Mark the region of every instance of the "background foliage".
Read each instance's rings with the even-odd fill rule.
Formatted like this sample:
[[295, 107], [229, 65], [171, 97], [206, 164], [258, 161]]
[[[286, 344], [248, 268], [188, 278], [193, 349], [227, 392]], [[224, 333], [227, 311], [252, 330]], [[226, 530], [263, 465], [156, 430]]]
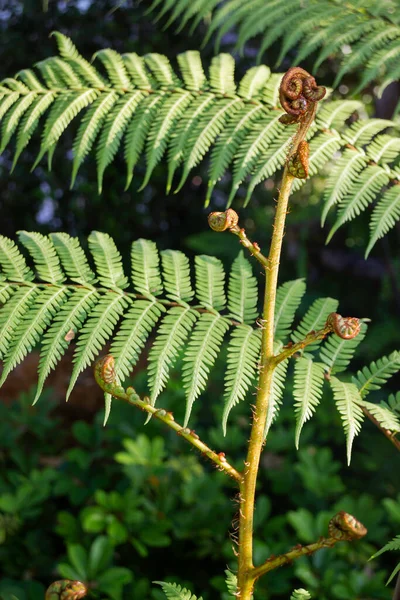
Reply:
[[[80, 575], [97, 580], [99, 597], [122, 598], [163, 598], [162, 592], [149, 584], [154, 580], [175, 580], [210, 599], [224, 588], [222, 574], [232, 557], [231, 542], [225, 537], [236, 510], [224, 475], [214, 472], [172, 435], [160, 440], [160, 429], [152, 423], [142, 430], [142, 416], [116, 403], [107, 428], [102, 429], [102, 401], [89, 373], [82, 375], [67, 407], [63, 404], [70, 356], [52, 380], [48, 394], [33, 409], [35, 356], [24, 364], [1, 392], [1, 422], [0, 531], [0, 596], [7, 600], [14, 594], [21, 600], [38, 600], [50, 581], [84, 568]], [[300, 453], [293, 448], [292, 390], [288, 389], [282, 421], [272, 430], [262, 466], [257, 514], [256, 561], [288, 549], [297, 542], [309, 542], [324, 532], [329, 515], [345, 507], [369, 527], [369, 538], [353, 546], [342, 544], [332, 551], [321, 552], [262, 581], [257, 596], [287, 598], [294, 587], [306, 587], [318, 599], [391, 598], [384, 584], [396, 561], [389, 553], [366, 565], [367, 557], [398, 533], [400, 520], [399, 477], [392, 465], [397, 458], [389, 443], [370, 425], [356, 443], [351, 469], [344, 467], [342, 431], [333, 404], [326, 401], [314, 420], [303, 432]], [[93, 228], [111, 234], [127, 258], [132, 238], [156, 239], [159, 247], [211, 253], [231, 262], [239, 250], [233, 240], [208, 232], [201, 208], [206, 192], [205, 173], [200, 170], [177, 195], [165, 196], [166, 168], [157, 166], [150, 185], [140, 192], [133, 186], [125, 193], [125, 165], [118, 157], [105, 174], [103, 195], [98, 197], [94, 162], [85, 164], [73, 190], [68, 190], [72, 156], [67, 152], [55, 162], [51, 175], [41, 167], [29, 172], [39, 147], [39, 139], [9, 175], [12, 153], [5, 152], [0, 159], [0, 233], [15, 238], [16, 230], [63, 231], [84, 238]], [[321, 194], [327, 180], [324, 172], [294, 196], [287, 226], [281, 280], [307, 277], [306, 307], [318, 296], [340, 297], [342, 313], [371, 318], [370, 335], [360, 347], [360, 363], [356, 368], [396, 348], [399, 326], [398, 229], [377, 245], [367, 261], [362, 258], [367, 242], [367, 219], [362, 217], [337, 233], [328, 246], [324, 246], [329, 227], [320, 230]], [[125, 2], [115, 11], [115, 2], [99, 0], [50, 1], [48, 12], [43, 13], [39, 1], [2, 1], [0, 15], [2, 43], [0, 49], [1, 78], [54, 54], [54, 42], [47, 37], [55, 28], [72, 37], [83, 55], [89, 57], [99, 48], [110, 46], [120, 52], [159, 52], [172, 58], [184, 50], [199, 48], [207, 28], [202, 22], [188, 39], [188, 28], [176, 35], [152, 24], [144, 12], [150, 3]], [[234, 416], [227, 439], [223, 438], [212, 401], [223, 390], [217, 379], [196, 416], [196, 429], [217, 449], [227, 449], [237, 461], [243, 456], [248, 412], [245, 405]], [[251, 205], [242, 213], [248, 233], [263, 246], [273, 212], [274, 180], [270, 179], [254, 193]], [[373, 83], [356, 97], [366, 102], [370, 116], [391, 117], [399, 95], [395, 83], [378, 99]], [[342, 62], [333, 54], [322, 63], [317, 73], [320, 83], [332, 86]], [[184, 396], [177, 374], [169, 384], [167, 404], [183, 416]], [[254, 64], [260, 41], [256, 37], [245, 46], [238, 68], [239, 75]], [[211, 209], [217, 210], [225, 204], [231, 182], [225, 180], [213, 197]], [[359, 83], [358, 75], [349, 73], [335, 94], [340, 99]], [[273, 66], [279, 58], [280, 43], [274, 43], [263, 60]], [[223, 38], [223, 51], [230, 51], [237, 42], [237, 30]], [[278, 70], [285, 70], [295, 60], [296, 48], [290, 49]], [[301, 65], [311, 71], [318, 54], [311, 54]], [[211, 43], [201, 53], [206, 62], [215, 53]], [[140, 363], [135, 376], [135, 387], [143, 377]]]

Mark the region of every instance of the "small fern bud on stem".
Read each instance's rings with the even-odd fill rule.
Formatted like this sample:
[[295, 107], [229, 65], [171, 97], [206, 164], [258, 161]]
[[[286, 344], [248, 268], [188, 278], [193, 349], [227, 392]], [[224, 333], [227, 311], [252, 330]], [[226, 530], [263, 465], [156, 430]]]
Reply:
[[209, 214], [208, 218], [208, 222], [211, 229], [217, 232], [221, 232], [226, 230], [231, 229], [237, 226], [239, 219], [238, 214], [232, 209], [228, 209], [223, 212], [213, 212]]
[[360, 332], [361, 328], [361, 322], [359, 318], [353, 317], [343, 317], [337, 313], [331, 313], [328, 317], [326, 323], [326, 327], [330, 329], [334, 333], [343, 339], [348, 340], [355, 338]]
[[330, 537], [338, 541], [351, 541], [359, 539], [363, 537], [367, 534], [367, 530], [364, 525], [353, 516], [344, 511], [340, 511], [330, 520], [328, 528], [329, 534]]

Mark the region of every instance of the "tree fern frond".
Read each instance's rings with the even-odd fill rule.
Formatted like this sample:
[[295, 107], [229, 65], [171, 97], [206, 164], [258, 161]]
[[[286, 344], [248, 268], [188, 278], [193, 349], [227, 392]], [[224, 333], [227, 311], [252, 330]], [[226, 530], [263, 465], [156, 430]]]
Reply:
[[98, 294], [95, 290], [77, 289], [73, 293], [61, 307], [61, 309], [55, 317], [52, 324], [43, 337], [41, 348], [38, 372], [38, 383], [33, 404], [35, 404], [41, 395], [45, 381], [50, 373], [57, 365], [61, 358], [65, 353], [69, 346], [71, 341], [81, 328], [89, 313], [99, 298]]
[[74, 387], [80, 373], [93, 362], [100, 352], [102, 348], [111, 337], [119, 319], [128, 305], [127, 301], [122, 295], [116, 294], [109, 294], [101, 297], [92, 310], [90, 315], [85, 324], [82, 328], [76, 346], [73, 359], [74, 364], [70, 381], [66, 395], [67, 401]]
[[88, 238], [89, 247], [93, 257], [97, 270], [97, 274], [100, 284], [107, 288], [114, 289], [125, 289], [128, 285], [128, 280], [123, 271], [122, 260], [121, 256], [113, 240], [108, 234], [97, 232], [92, 232]]
[[160, 294], [162, 290], [162, 285], [159, 267], [159, 256], [155, 242], [143, 239], [139, 239], [132, 243], [131, 253], [132, 273], [132, 279], [134, 287], [138, 292], [148, 296], [156, 296]]
[[253, 123], [265, 112], [261, 104], [254, 106], [246, 106], [239, 110], [236, 114], [234, 122], [228, 123], [218, 138], [211, 153], [210, 164], [209, 181], [205, 203], [208, 205], [210, 201], [212, 192], [218, 180], [222, 177], [235, 155], [237, 150], [250, 130]]
[[[275, 173], [284, 163], [293, 130], [280, 124], [279, 97], [280, 74], [270, 74], [267, 66], [251, 67], [236, 85], [234, 77], [234, 61], [230, 55], [223, 54], [212, 59], [208, 75], [197, 52], [179, 54], [180, 79], [166, 56], [150, 54], [143, 58], [131, 53], [119, 56], [114, 50], [102, 50], [96, 55], [97, 63], [105, 66], [106, 75], [101, 75], [95, 66], [81, 57], [70, 40], [61, 34], [55, 33], [61, 57], [53, 57], [39, 63], [34, 71], [24, 70], [20, 79], [6, 78], [0, 86], [0, 115], [3, 119], [3, 146], [7, 147], [17, 138], [13, 167], [35, 132], [42, 129], [42, 143], [34, 167], [47, 153], [49, 168], [60, 137], [74, 119], [78, 127], [73, 144], [72, 185], [85, 158], [96, 150], [98, 187], [101, 192], [104, 173], [123, 142], [127, 167], [126, 187], [130, 185], [136, 165], [143, 157], [145, 169], [142, 187], [147, 184], [155, 168], [165, 156], [168, 171], [167, 190], [171, 189], [174, 175], [178, 167], [182, 167], [178, 190], [192, 171], [209, 153], [211, 157], [206, 203], [208, 203], [215, 185], [228, 168], [234, 171], [228, 205], [232, 202], [241, 184], [250, 176], [246, 203], [256, 186]], [[372, 139], [376, 133], [397, 125], [391, 121], [364, 118], [365, 110], [356, 123], [348, 126], [346, 119], [363, 106], [359, 101], [323, 102], [310, 137], [310, 175], [316, 174], [328, 161], [335, 162], [339, 155], [339, 165], [332, 175], [327, 208], [331, 203], [347, 201], [348, 185], [365, 181], [363, 160], [359, 155], [377, 160], [385, 169], [399, 147], [395, 136], [385, 134], [377, 140]], [[275, 0], [267, 6], [260, 0], [251, 0], [244, 5], [236, 0], [228, 0], [226, 11], [211, 0], [195, 0], [180, 12], [185, 0], [180, 0], [179, 17], [184, 19], [190, 13], [193, 22], [205, 11], [214, 10], [217, 28], [225, 29], [231, 16], [259, 28], [262, 16], [267, 22], [279, 14], [290, 13], [290, 18], [296, 20], [293, 7], [282, 0]], [[315, 0], [302, 12], [301, 31], [307, 10], [325, 16], [328, 28], [339, 27], [328, 19], [324, 6], [314, 6]], [[398, 180], [397, 169], [386, 170], [391, 186]], [[279, 26], [283, 37], [287, 28], [284, 20]], [[293, 190], [299, 189], [304, 182], [296, 180]], [[374, 189], [373, 200], [378, 200], [380, 191]], [[177, 4], [170, 2], [170, 10], [174, 10]], [[230, 18], [220, 20], [224, 13]], [[258, 10], [249, 10], [256, 4]], [[341, 11], [340, 20], [346, 17]]]
[[338, 410], [341, 416], [343, 426], [347, 442], [347, 461], [350, 465], [352, 445], [355, 436], [359, 433], [364, 416], [359, 404], [361, 398], [357, 387], [352, 383], [343, 382], [335, 377], [331, 377], [329, 381], [333, 392], [335, 402]]
[[367, 159], [364, 154], [352, 149], [346, 149], [332, 170], [324, 191], [324, 197], [325, 205], [322, 213], [321, 220], [323, 226], [330, 208], [341, 201], [360, 172], [363, 169], [367, 166]]
[[201, 305], [208, 309], [214, 309], [218, 311], [222, 310], [226, 304], [226, 300], [224, 288], [225, 274], [221, 261], [213, 256], [200, 255], [195, 257], [196, 283], [196, 295]]
[[392, 432], [400, 432], [400, 418], [391, 410], [383, 404], [376, 404], [363, 400], [359, 402], [360, 406], [366, 408], [375, 418], [382, 427]]
[[274, 325], [275, 339], [283, 340], [290, 332], [295, 314], [300, 304], [306, 289], [306, 285], [303, 278], [283, 283], [278, 289], [277, 292]]
[[33, 273], [26, 263], [25, 259], [14, 242], [6, 237], [0, 235], [0, 272], [3, 277], [13, 282], [25, 282], [32, 281], [34, 277]]
[[4, 360], [2, 374], [0, 381], [0, 387], [10, 372], [17, 366], [34, 347], [39, 340], [43, 332], [50, 323], [52, 318], [66, 299], [68, 293], [66, 289], [60, 288], [51, 288], [42, 290], [39, 296], [35, 298], [35, 302], [22, 317], [16, 326], [14, 334], [10, 341]]
[[194, 292], [191, 285], [189, 260], [181, 251], [166, 250], [161, 252], [161, 256], [163, 269], [163, 279], [166, 292], [168, 297], [179, 302], [189, 302], [193, 299]]
[[197, 318], [198, 314], [189, 308], [177, 307], [173, 307], [168, 312], [163, 319], [160, 326], [157, 337], [150, 352], [149, 357], [148, 378], [151, 392], [150, 399], [153, 406], [158, 396], [165, 387], [168, 379], [169, 371], [175, 363], [178, 356], [183, 347], [188, 336]]
[[89, 265], [85, 254], [77, 238], [73, 238], [65, 233], [60, 232], [49, 234], [65, 272], [72, 281], [88, 287], [96, 283], [96, 277]]
[[189, 420], [192, 408], [194, 402], [206, 387], [208, 377], [210, 370], [218, 356], [224, 335], [229, 328], [229, 321], [219, 315], [215, 315], [207, 313], [201, 315], [195, 326], [188, 345], [183, 359], [184, 363], [183, 370], [183, 384], [186, 394], [186, 410], [184, 422], [184, 427], [186, 427]]
[[139, 102], [144, 97], [141, 92], [137, 91], [130, 94], [127, 94], [116, 103], [108, 114], [105, 121], [105, 125], [101, 133], [98, 144], [97, 151], [98, 184], [99, 194], [102, 190], [102, 186], [104, 171], [114, 157], [117, 151], [126, 128], [131, 117]]
[[91, 63], [90, 63], [81, 56], [70, 38], [55, 30], [51, 35], [55, 37], [60, 54], [64, 60], [73, 66], [81, 77], [90, 85], [94, 87], [100, 88], [105, 85], [105, 81], [98, 73]]
[[393, 162], [398, 157], [400, 150], [400, 139], [386, 134], [383, 134], [376, 137], [368, 147], [367, 151], [368, 155], [373, 161], [384, 165]]
[[176, 193], [181, 189], [193, 167], [197, 165], [210, 148], [212, 144], [223, 129], [229, 118], [234, 117], [235, 113], [243, 106], [242, 101], [237, 98], [228, 100], [224, 99], [218, 100], [210, 109], [207, 118], [200, 119], [198, 125], [191, 131], [183, 152], [183, 159], [184, 167], [181, 179], [176, 189]]
[[131, 82], [126, 69], [123, 59], [120, 54], [110, 48], [98, 51], [94, 54], [93, 59], [98, 58], [104, 66], [107, 72], [108, 77], [112, 85], [125, 91], [129, 91]]
[[400, 392], [397, 392], [397, 394], [391, 394], [388, 398], [386, 402], [382, 402], [382, 405], [386, 407], [390, 410], [399, 415], [400, 415]]
[[184, 158], [184, 152], [187, 146], [189, 139], [196, 140], [192, 133], [195, 128], [204, 114], [208, 114], [208, 111], [215, 102], [215, 97], [211, 94], [205, 94], [194, 100], [186, 112], [184, 121], [179, 124], [173, 136], [169, 145], [168, 160], [167, 194], [171, 189], [174, 175], [177, 168], [182, 162]]
[[354, 384], [358, 387], [361, 397], [364, 398], [370, 391], [380, 389], [387, 380], [400, 370], [400, 353], [397, 351], [393, 351], [389, 356], [385, 356], [373, 362], [369, 365], [358, 371], [356, 375], [352, 380]]
[[369, 143], [374, 136], [389, 127], [394, 127], [395, 125], [394, 121], [372, 118], [367, 120], [360, 120], [353, 123], [343, 132], [342, 137], [351, 145], [360, 147]]
[[202, 600], [202, 596], [198, 598], [188, 590], [175, 583], [168, 583], [156, 581], [152, 582], [161, 586], [168, 600]]
[[111, 345], [110, 352], [115, 359], [115, 369], [117, 377], [122, 381], [129, 376], [129, 374], [135, 365], [146, 342], [149, 336], [165, 309], [162, 305], [153, 300], [136, 300], [124, 316], [122, 322], [118, 331], [114, 337]]
[[186, 88], [191, 91], [198, 91], [204, 88], [206, 81], [206, 76], [203, 69], [200, 53], [197, 51], [189, 51], [178, 55], [177, 58]]
[[224, 396], [225, 404], [222, 425], [224, 435], [226, 435], [227, 422], [231, 409], [240, 401], [244, 399], [250, 387], [253, 385], [257, 370], [261, 343], [261, 339], [260, 332], [254, 330], [250, 327], [245, 325], [241, 325], [234, 330], [231, 336], [228, 347], [227, 366], [225, 377], [225, 392]]
[[[328, 315], [336, 312], [338, 305], [338, 301], [329, 297], [327, 298], [319, 298], [313, 303], [299, 324], [296, 330], [292, 333], [291, 338], [295, 343], [302, 341], [306, 336], [306, 335], [312, 331], [317, 331], [323, 328], [326, 322]], [[320, 340], [307, 345], [307, 352], [313, 351], [320, 344]]]
[[146, 152], [147, 158], [147, 168], [143, 182], [139, 190], [143, 189], [147, 184], [154, 169], [161, 159], [177, 122], [189, 104], [191, 99], [190, 93], [183, 91], [182, 93], [166, 96], [152, 127], [149, 132], [148, 143]]
[[35, 300], [35, 298], [39, 292], [38, 288], [32, 287], [16, 289], [7, 303], [6, 308], [2, 306], [2, 310], [0, 313], [0, 356], [3, 357], [5, 356], [16, 329], [30, 306]]
[[65, 279], [54, 245], [46, 236], [35, 232], [19, 231], [18, 234], [20, 242], [26, 247], [32, 257], [39, 278], [43, 281], [57, 285], [62, 283]]
[[[390, 78], [393, 69], [400, 36], [400, 27], [393, 15], [396, 15], [396, 2], [391, 2], [381, 11], [377, 10], [375, 0], [368, 0], [361, 5], [358, 0], [352, 0], [344, 5], [333, 4], [327, 0], [311, 0], [305, 5], [298, 0], [273, 0], [266, 5], [260, 0], [252, 0], [244, 3], [239, 0], [229, 0], [222, 4], [216, 0], [180, 0], [180, 2], [153, 2], [148, 12], [154, 12], [159, 20], [168, 13], [172, 13], [166, 25], [168, 28], [173, 22], [182, 21], [178, 31], [192, 20], [192, 31], [208, 13], [212, 14], [208, 21], [208, 31], [204, 42], [209, 40], [212, 35], [216, 34], [216, 46], [219, 47], [222, 39], [232, 28], [238, 30], [236, 49], [242, 52], [245, 45], [250, 39], [260, 35], [258, 58], [259, 62], [267, 50], [280, 39], [281, 51], [277, 61], [278, 64], [295, 49], [299, 52], [297, 63], [318, 52], [315, 68], [334, 55], [338, 56], [342, 62], [335, 83], [335, 87], [346, 73], [357, 70], [368, 61], [368, 68], [362, 79], [360, 88], [377, 76], [383, 77], [384, 81]], [[377, 53], [381, 64], [387, 63], [386, 69], [378, 70], [378, 60], [373, 60]], [[345, 45], [353, 47], [351, 53], [344, 54], [342, 50]]]
[[341, 338], [335, 334], [332, 334], [324, 343], [320, 350], [319, 355], [320, 359], [327, 367], [330, 373], [336, 373], [344, 371], [347, 367], [355, 353], [356, 349], [365, 336], [367, 328], [366, 324], [362, 322], [360, 332], [354, 339], [346, 340]]
[[71, 187], [73, 187], [79, 168], [87, 154], [89, 153], [94, 143], [97, 136], [101, 129], [106, 118], [110, 111], [114, 106], [118, 99], [118, 95], [113, 91], [103, 95], [94, 101], [92, 105], [83, 118], [73, 144], [73, 150], [74, 158], [71, 179]]
[[37, 98], [36, 92], [31, 92], [24, 96], [22, 96], [14, 107], [13, 111], [9, 111], [2, 124], [2, 134], [0, 148], [0, 153], [2, 153], [6, 147], [19, 124], [20, 121], [28, 109]]
[[298, 450], [300, 436], [303, 426], [312, 416], [321, 399], [324, 380], [324, 365], [318, 363], [314, 363], [311, 359], [305, 358], [300, 358], [295, 361], [293, 394], [295, 401], [296, 426], [295, 439], [295, 445]]
[[376, 206], [371, 216], [370, 225], [370, 238], [365, 255], [367, 257], [377, 241], [385, 235], [390, 229], [394, 227], [396, 223], [400, 218], [400, 185], [397, 184], [388, 189], [383, 195]]
[[335, 232], [346, 222], [351, 220], [363, 212], [376, 198], [382, 188], [388, 184], [389, 180], [388, 172], [384, 169], [376, 165], [370, 165], [361, 173], [356, 181], [351, 183], [347, 193], [341, 201], [337, 214], [337, 218], [329, 233], [326, 242], [327, 243], [331, 240]]
[[240, 252], [232, 265], [230, 274], [228, 290], [228, 309], [231, 316], [235, 319], [242, 323], [253, 324], [258, 315], [257, 306], [258, 295], [257, 291], [257, 281], [253, 274], [252, 267], [249, 261], [245, 259], [243, 251]]
[[[233, 383], [232, 398], [243, 398], [255, 371], [260, 343], [260, 330], [243, 324], [246, 320], [253, 323], [256, 319], [257, 285], [249, 264], [240, 254], [234, 263], [228, 286], [229, 305], [226, 309], [224, 269], [221, 262], [214, 257], [198, 256], [194, 261], [196, 299], [192, 287], [190, 262], [182, 252], [167, 250], [162, 252], [162, 274], [157, 248], [154, 242], [140, 239], [132, 243], [132, 274], [130, 282], [124, 273], [120, 254], [111, 236], [93, 231], [88, 240], [90, 254], [73, 238], [64, 233], [54, 233], [47, 237], [33, 232], [22, 232], [21, 238], [35, 262], [37, 273], [35, 279], [18, 247], [8, 238], [0, 237], [0, 353], [4, 361], [3, 379], [36, 345], [40, 345], [39, 377], [35, 400], [39, 398], [49, 373], [55, 369], [71, 343], [75, 346], [73, 372], [66, 397], [70, 395], [80, 373], [96, 359], [102, 347], [112, 338], [110, 351], [115, 360], [115, 369], [119, 382], [127, 378], [147, 343], [152, 342], [149, 359], [148, 380], [153, 403], [167, 383], [178, 356], [183, 358], [183, 378], [187, 399], [187, 420], [194, 400], [205, 390], [210, 370], [220, 352], [224, 336], [229, 327], [245, 329], [243, 346], [238, 347], [233, 336], [231, 355], [239, 365], [239, 374], [231, 372], [230, 378]], [[106, 417], [111, 404], [110, 396], [106, 396]], [[160, 320], [153, 344], [150, 336]], [[89, 257], [94, 259], [95, 269], [91, 268]], [[240, 355], [248, 349], [248, 357]], [[45, 284], [38, 281], [39, 277], [46, 280]]]

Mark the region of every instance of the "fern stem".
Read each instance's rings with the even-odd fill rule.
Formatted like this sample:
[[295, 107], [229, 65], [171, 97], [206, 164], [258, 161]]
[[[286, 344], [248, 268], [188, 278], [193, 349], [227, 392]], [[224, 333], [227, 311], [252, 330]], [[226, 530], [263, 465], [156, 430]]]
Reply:
[[256, 484], [261, 452], [264, 444], [264, 433], [273, 375], [276, 364], [274, 357], [274, 317], [279, 266], [289, 196], [294, 178], [285, 167], [274, 220], [272, 237], [266, 272], [266, 278], [263, 315], [263, 330], [260, 369], [259, 384], [257, 398], [253, 416], [253, 422], [243, 478], [240, 493], [239, 553], [238, 588], [238, 594], [241, 600], [250, 600], [256, 575], [256, 571], [253, 565], [253, 522]]
[[219, 470], [223, 471], [238, 482], [241, 482], [242, 478], [241, 474], [227, 461], [223, 452], [217, 453], [210, 449], [205, 443], [200, 440], [198, 435], [194, 431], [182, 426], [175, 421], [172, 413], [160, 408], [157, 409], [149, 403], [147, 396], [142, 400], [132, 387], [128, 387], [126, 390], [121, 386], [117, 384], [114, 368], [114, 358], [110, 355], [108, 355], [96, 361], [94, 370], [96, 382], [104, 392], [139, 408], [149, 415], [161, 421], [174, 431], [181, 437], [187, 441], [215, 464]]

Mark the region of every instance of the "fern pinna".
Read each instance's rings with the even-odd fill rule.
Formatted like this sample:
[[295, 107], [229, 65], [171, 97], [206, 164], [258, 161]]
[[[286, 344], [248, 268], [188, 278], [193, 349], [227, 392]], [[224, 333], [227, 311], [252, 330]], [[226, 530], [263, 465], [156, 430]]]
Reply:
[[[250, 68], [238, 84], [234, 79], [235, 61], [229, 54], [221, 54], [212, 59], [207, 78], [198, 52], [191, 51], [178, 55], [179, 76], [166, 56], [151, 54], [141, 57], [133, 53], [121, 55], [110, 49], [100, 50], [94, 56], [98, 69], [82, 57], [69, 39], [60, 33], [55, 33], [60, 55], [39, 62], [34, 70], [24, 69], [13, 78], [5, 78], [0, 85], [0, 118], [2, 125], [0, 153], [16, 140], [12, 169], [36, 132], [42, 129], [42, 142], [33, 167], [47, 154], [49, 169], [58, 143], [63, 133], [74, 121], [79, 123], [73, 142], [72, 186], [85, 158], [95, 151], [99, 191], [102, 189], [104, 172], [122, 146], [127, 170], [126, 186], [130, 186], [136, 168], [144, 156], [146, 169], [140, 188], [148, 183], [155, 168], [165, 156], [167, 165], [167, 191], [180, 189], [194, 169], [209, 155], [208, 188], [205, 201], [209, 202], [215, 186], [228, 169], [232, 174], [228, 205], [232, 202], [244, 183], [248, 183], [245, 204], [249, 201], [254, 189], [284, 165], [294, 128], [283, 126], [279, 101], [280, 74], [272, 74], [266, 65]], [[303, 185], [306, 177], [321, 171], [330, 163], [334, 164], [324, 195], [323, 222], [331, 208], [339, 208], [329, 239], [341, 225], [374, 206], [370, 221], [370, 240], [367, 251], [394, 226], [400, 217], [400, 196], [398, 154], [400, 147], [399, 139], [387, 132], [398, 126], [397, 122], [381, 119], [355, 119], [357, 112], [363, 113], [363, 104], [357, 101], [334, 100], [325, 102], [308, 134], [310, 153], [307, 171], [294, 185], [294, 191]], [[350, 116], [354, 122], [349, 126], [347, 122]]]
[[[152, 343], [148, 356], [149, 405], [155, 406], [178, 360], [182, 358], [182, 377], [186, 398], [184, 428], [188, 424], [194, 403], [206, 388], [209, 376], [223, 345], [227, 345], [223, 421], [225, 433], [230, 412], [238, 402], [251, 399], [258, 370], [262, 324], [258, 317], [258, 285], [250, 263], [240, 251], [227, 276], [220, 260], [210, 256], [196, 256], [192, 265], [181, 251], [165, 250], [158, 253], [155, 243], [140, 238], [132, 243], [130, 276], [124, 272], [120, 253], [108, 234], [94, 232], [88, 237], [89, 255], [85, 252], [78, 240], [64, 233], [54, 233], [47, 237], [38, 233], [21, 231], [18, 239], [29, 255], [28, 260], [12, 240], [0, 236], [0, 353], [3, 363], [0, 385], [34, 347], [41, 344], [36, 401], [51, 370], [55, 368], [70, 344], [74, 345], [73, 368], [67, 394], [69, 398], [80, 373], [97, 359], [103, 347], [110, 340], [116, 378], [121, 385], [128, 377], [149, 339]], [[346, 369], [365, 332], [366, 325], [362, 322], [361, 333], [349, 340], [341, 329], [321, 342], [334, 328], [330, 321], [344, 319], [335, 314], [338, 302], [330, 298], [317, 299], [293, 330], [293, 322], [305, 291], [305, 282], [299, 278], [278, 287], [275, 317], [275, 345], [277, 366], [274, 373], [273, 390], [268, 413], [266, 433], [278, 414], [283, 397], [289, 358], [295, 358], [294, 389], [297, 446], [303, 424], [312, 417], [321, 399], [325, 381], [329, 380], [347, 437], [349, 458], [354, 436], [358, 433], [364, 413], [372, 415], [382, 427], [393, 432], [400, 431], [399, 417], [393, 403], [378, 404], [364, 400], [369, 393], [380, 388], [400, 367], [400, 354], [395, 352], [362, 369], [351, 383], [338, 379], [337, 374]]]

